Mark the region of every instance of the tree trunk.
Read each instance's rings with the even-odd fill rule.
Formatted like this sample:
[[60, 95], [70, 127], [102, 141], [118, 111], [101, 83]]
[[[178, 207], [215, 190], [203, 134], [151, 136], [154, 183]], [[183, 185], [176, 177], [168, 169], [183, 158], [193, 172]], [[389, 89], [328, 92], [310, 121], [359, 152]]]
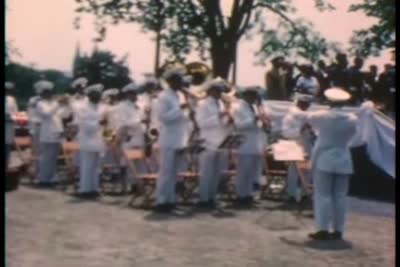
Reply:
[[220, 77], [224, 79], [228, 80], [229, 73], [232, 65], [234, 62], [235, 56], [236, 42], [232, 41], [224, 40], [225, 41], [218, 40], [214, 40], [216, 41], [212, 41], [211, 53], [212, 61], [212, 69], [214, 77]]

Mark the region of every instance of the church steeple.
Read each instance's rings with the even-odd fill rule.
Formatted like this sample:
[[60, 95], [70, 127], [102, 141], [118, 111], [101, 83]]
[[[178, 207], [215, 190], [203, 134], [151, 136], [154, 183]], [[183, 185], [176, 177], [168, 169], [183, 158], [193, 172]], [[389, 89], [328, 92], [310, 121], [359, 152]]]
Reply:
[[77, 70], [79, 69], [79, 65], [81, 58], [80, 44], [78, 40], [78, 42], [76, 46], [75, 54], [73, 62], [72, 71], [73, 76], [76, 77], [77, 75]]

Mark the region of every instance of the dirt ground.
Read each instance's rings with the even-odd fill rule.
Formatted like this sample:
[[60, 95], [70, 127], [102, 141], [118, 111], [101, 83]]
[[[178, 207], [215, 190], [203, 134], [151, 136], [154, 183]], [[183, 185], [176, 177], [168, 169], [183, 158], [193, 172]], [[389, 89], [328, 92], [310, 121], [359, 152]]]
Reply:
[[[348, 267], [352, 266], [379, 267], [394, 266], [395, 246], [395, 222], [393, 205], [385, 206], [390, 215], [379, 213], [380, 208], [376, 207], [378, 214], [368, 214], [364, 211], [373, 209], [367, 205], [349, 213], [345, 241], [324, 243], [307, 240], [307, 234], [314, 230], [313, 223], [308, 211], [299, 214], [292, 210], [285, 209], [280, 202], [262, 201], [256, 208], [249, 210], [239, 210], [227, 206], [216, 212], [197, 212], [189, 207], [182, 207], [172, 215], [162, 215], [128, 207], [128, 197], [105, 196], [96, 201], [83, 201], [59, 191], [35, 189], [27, 186], [22, 186], [16, 191], [6, 194], [6, 266], [13, 267], [137, 267], [185, 267], [190, 266], [231, 267], [267, 267], [293, 266], [316, 267], [333, 266]], [[353, 202], [353, 206], [359, 206], [359, 203]]]

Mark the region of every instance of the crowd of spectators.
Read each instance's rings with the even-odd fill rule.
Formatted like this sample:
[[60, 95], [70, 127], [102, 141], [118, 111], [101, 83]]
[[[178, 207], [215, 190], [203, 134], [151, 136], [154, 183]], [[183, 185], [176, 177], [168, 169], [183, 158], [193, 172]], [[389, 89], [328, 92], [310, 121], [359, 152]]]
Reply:
[[[352, 95], [351, 104], [358, 105], [366, 100], [370, 100], [374, 102], [378, 108], [385, 112], [394, 114], [395, 108], [395, 66], [391, 64], [385, 64], [383, 72], [379, 73], [376, 65], [370, 65], [367, 71], [363, 71], [364, 63], [364, 59], [360, 57], [354, 57], [351, 67], [346, 54], [338, 53], [333, 64], [327, 65], [324, 60], [319, 60], [316, 66], [309, 64], [300, 64], [288, 62], [283, 56], [275, 57], [271, 62], [272, 68], [265, 74], [265, 85], [267, 89], [267, 99], [272, 100], [291, 100], [296, 92], [313, 95], [317, 103], [325, 103], [324, 92], [327, 88], [334, 87], [340, 87], [347, 91]], [[298, 72], [297, 76], [294, 72]]]

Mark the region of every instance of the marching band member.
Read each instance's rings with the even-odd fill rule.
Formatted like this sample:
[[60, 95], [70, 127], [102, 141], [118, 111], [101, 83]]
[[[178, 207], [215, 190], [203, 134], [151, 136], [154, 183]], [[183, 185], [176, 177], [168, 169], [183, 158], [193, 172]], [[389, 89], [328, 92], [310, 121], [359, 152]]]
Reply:
[[[345, 218], [346, 200], [349, 184], [349, 180], [353, 171], [353, 164], [349, 146], [351, 140], [357, 131], [357, 115], [344, 113], [341, 108], [351, 98], [350, 94], [341, 89], [335, 88], [325, 90], [324, 94], [328, 101], [330, 106], [329, 110], [310, 112], [307, 117], [307, 120], [313, 128], [317, 130], [319, 134], [311, 156], [312, 171], [314, 188], [314, 214], [316, 226], [318, 231], [309, 235], [310, 238], [319, 240], [336, 239], [341, 239], [344, 229]], [[333, 232], [329, 233], [330, 224], [332, 224]]]
[[[81, 113], [81, 109], [86, 103], [87, 105], [87, 96], [86, 96], [84, 91], [87, 86], [88, 82], [88, 81], [85, 77], [81, 77], [76, 79], [71, 83], [70, 91], [72, 92], [72, 96], [70, 99], [70, 109], [72, 116], [72, 121], [77, 122]], [[75, 154], [73, 159], [73, 163], [77, 166], [79, 166], [80, 162], [80, 151], [78, 150]], [[76, 136], [75, 139], [77, 138]]]
[[[118, 118], [117, 127], [117, 135], [122, 137], [121, 144], [122, 150], [129, 149], [143, 149], [144, 145], [144, 124], [143, 126], [144, 118], [143, 111], [139, 107], [137, 103], [138, 95], [140, 88], [134, 83], [130, 83], [121, 89], [125, 99], [116, 107], [116, 114]], [[129, 188], [134, 192], [136, 189], [136, 184], [135, 177], [125, 168], [125, 177], [124, 189]], [[143, 171], [144, 167], [139, 163], [135, 163], [135, 168], [139, 173]], [[122, 162], [123, 166], [128, 163]]]
[[49, 186], [55, 181], [57, 172], [57, 162], [60, 149], [60, 144], [61, 136], [63, 131], [60, 113], [59, 104], [53, 97], [53, 92], [54, 85], [51, 81], [44, 80], [36, 82], [35, 86], [41, 93], [41, 101], [38, 102], [37, 109], [37, 113], [40, 118], [40, 128], [39, 137], [40, 147], [39, 170], [39, 185], [44, 186]]
[[78, 140], [80, 148], [80, 177], [79, 192], [81, 197], [95, 197], [99, 195], [98, 191], [99, 187], [99, 178], [101, 163], [101, 154], [104, 153], [105, 147], [103, 136], [103, 128], [106, 124], [106, 109], [104, 105], [100, 103], [101, 99], [101, 92], [103, 89], [103, 84], [95, 84], [86, 88], [86, 90], [88, 101], [81, 106], [81, 113], [76, 122], [79, 128], [78, 135]]
[[13, 95], [13, 90], [15, 87], [13, 83], [11, 82], [5, 82], [6, 96], [5, 100], [6, 100], [5, 106], [6, 116], [6, 154], [5, 159], [6, 157], [6, 165], [4, 166], [8, 166], [9, 158], [12, 146], [14, 144], [15, 132], [14, 124], [15, 124], [13, 117], [18, 111], [18, 108], [16, 100]]
[[[114, 134], [117, 130], [117, 123], [119, 114], [118, 114], [117, 110], [119, 102], [119, 90], [115, 88], [105, 90], [102, 94], [102, 103], [105, 108], [106, 108], [107, 124], [107, 129], [109, 129]], [[103, 164], [116, 165], [120, 165], [116, 162], [119, 160], [115, 156], [110, 149], [106, 149], [105, 154], [103, 158]]]
[[184, 77], [185, 71], [178, 68], [173, 68], [166, 71], [163, 76], [169, 86], [160, 93], [158, 102], [157, 115], [160, 123], [159, 146], [159, 160], [160, 164], [159, 171], [159, 176], [156, 187], [156, 211], [167, 212], [173, 209], [175, 205], [175, 188], [179, 163], [178, 150], [185, 146], [186, 125], [187, 121], [184, 114], [184, 109], [188, 107], [186, 103], [181, 105], [178, 93], [184, 85]]
[[[296, 104], [290, 107], [283, 119], [282, 126], [282, 136], [288, 139], [294, 140], [298, 142], [303, 148], [305, 153], [306, 159], [310, 157], [312, 148], [312, 138], [309, 127], [307, 127], [307, 111], [311, 104], [313, 97], [309, 95], [301, 94], [296, 93]], [[295, 163], [290, 163], [288, 167], [287, 186], [287, 192], [291, 201], [300, 198], [303, 193], [302, 187], [298, 184], [299, 180], [297, 172]]]
[[83, 77], [82, 77], [75, 79], [71, 84], [71, 91], [74, 92], [73, 96], [71, 100], [71, 106], [74, 118], [78, 116], [79, 116], [80, 113], [81, 115], [80, 108], [86, 104], [87, 100], [87, 96], [86, 96], [84, 91], [88, 83], [87, 79]]
[[200, 199], [199, 206], [214, 208], [216, 203], [215, 202], [220, 176], [224, 166], [223, 158], [224, 154], [218, 150], [220, 145], [229, 133], [228, 122], [229, 124], [229, 115], [227, 111], [223, 110], [221, 100], [222, 93], [225, 92], [228, 86], [226, 82], [220, 78], [216, 78], [205, 85], [205, 89], [207, 93], [207, 97], [199, 103], [196, 112], [196, 117], [200, 130], [200, 137], [205, 140], [205, 145], [206, 149], [200, 155], [200, 180], [199, 189]]
[[238, 167], [236, 179], [236, 185], [238, 193], [238, 204], [251, 204], [254, 200], [252, 195], [254, 179], [261, 177], [262, 166], [262, 155], [264, 154], [265, 144], [263, 129], [268, 123], [268, 119], [265, 114], [257, 114], [256, 102], [260, 99], [258, 94], [259, 88], [255, 87], [246, 87], [242, 89], [242, 98], [233, 107], [233, 120], [239, 134], [243, 135], [244, 139], [238, 150]]
[[[35, 83], [34, 87], [36, 95], [30, 98], [28, 102], [28, 107], [29, 127], [29, 131], [31, 135], [32, 139], [32, 151], [33, 155], [35, 158], [39, 159], [40, 151], [40, 144], [39, 140], [40, 128], [40, 124], [41, 122], [39, 114], [38, 116], [37, 108], [38, 104], [41, 99], [40, 95], [41, 93], [41, 88], [36, 88], [37, 83]], [[36, 170], [40, 169], [39, 168], [39, 162], [40, 161], [36, 160]]]

